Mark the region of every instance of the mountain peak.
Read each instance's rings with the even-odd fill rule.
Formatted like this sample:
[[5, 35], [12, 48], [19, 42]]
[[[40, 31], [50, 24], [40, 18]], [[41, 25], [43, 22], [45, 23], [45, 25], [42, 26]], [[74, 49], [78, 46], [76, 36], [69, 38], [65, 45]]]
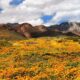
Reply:
[[58, 35], [63, 34], [67, 35], [65, 34], [70, 33], [78, 36], [80, 36], [80, 23], [74, 22], [65, 22], [63, 23], [62, 23], [58, 25], [53, 25], [46, 27], [48, 26], [40, 25], [34, 26], [28, 23], [24, 23], [20, 24], [18, 23], [14, 23], [0, 24], [0, 30], [1, 28], [8, 29], [10, 31], [16, 32], [17, 33], [23, 36], [28, 38], [35, 37], [45, 36], [49, 36], [53, 35], [54, 37], [54, 33], [57, 33]]

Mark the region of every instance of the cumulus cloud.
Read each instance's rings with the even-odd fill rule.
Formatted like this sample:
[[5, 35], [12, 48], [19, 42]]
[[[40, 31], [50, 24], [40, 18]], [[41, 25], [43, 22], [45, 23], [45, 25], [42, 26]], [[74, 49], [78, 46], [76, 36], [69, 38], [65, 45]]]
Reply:
[[[54, 24], [55, 24], [65, 21], [75, 21], [80, 22], [80, 16], [79, 18], [80, 14], [80, 0], [35, 0], [37, 1], [33, 0], [24, 0], [19, 4], [14, 6], [9, 3], [13, 0], [0, 0], [0, 8], [4, 9], [2, 11], [2, 13], [0, 13], [0, 23], [6, 23], [10, 22], [12, 23], [17, 22], [21, 23], [26, 22], [28, 22], [34, 25], [41, 24], [49, 25]], [[43, 21], [46, 20], [41, 18], [46, 15], [49, 15], [50, 16], [51, 14], [52, 18], [47, 22]], [[16, 3], [17, 2], [13, 3], [16, 4]], [[18, 1], [20, 0], [15, 0]]]

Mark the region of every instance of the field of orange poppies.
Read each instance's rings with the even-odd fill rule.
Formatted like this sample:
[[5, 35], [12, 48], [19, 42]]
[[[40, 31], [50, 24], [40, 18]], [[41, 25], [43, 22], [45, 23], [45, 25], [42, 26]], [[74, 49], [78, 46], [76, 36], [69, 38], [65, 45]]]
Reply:
[[80, 80], [80, 40], [79, 38], [63, 37], [44, 37], [40, 38], [36, 38], [21, 40], [9, 40], [3, 39], [5, 40], [0, 40], [0, 80]]

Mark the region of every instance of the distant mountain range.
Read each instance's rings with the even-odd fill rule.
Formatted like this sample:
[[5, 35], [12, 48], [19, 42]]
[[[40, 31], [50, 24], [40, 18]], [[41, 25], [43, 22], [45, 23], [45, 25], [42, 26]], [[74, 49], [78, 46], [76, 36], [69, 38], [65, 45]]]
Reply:
[[36, 37], [46, 36], [50, 36], [65, 35], [73, 35], [80, 36], [80, 23], [72, 22], [65, 22], [63, 23], [62, 23], [58, 25], [45, 26], [43, 25], [32, 26], [31, 24], [27, 23], [20, 24], [16, 23], [10, 23], [4, 24], [0, 24], [0, 31], [3, 30], [7, 30], [11, 32], [9, 33], [15, 32], [19, 34], [21, 36], [23, 36], [27, 38]]
[[54, 25], [50, 26], [50, 29], [58, 31], [64, 33], [64, 34], [71, 33], [75, 35], [80, 36], [80, 23], [72, 22], [68, 23], [70, 22], [65, 22], [63, 23], [59, 24], [61, 25]]

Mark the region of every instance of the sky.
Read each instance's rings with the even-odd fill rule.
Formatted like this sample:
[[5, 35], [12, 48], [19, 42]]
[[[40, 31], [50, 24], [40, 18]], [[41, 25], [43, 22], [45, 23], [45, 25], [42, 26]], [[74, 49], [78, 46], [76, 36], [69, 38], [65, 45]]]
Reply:
[[31, 23], [33, 25], [38, 25], [42, 24], [47, 25], [59, 24], [63, 22], [80, 22], [80, 0], [0, 0], [0, 23], [22, 23], [26, 22], [27, 23]]

